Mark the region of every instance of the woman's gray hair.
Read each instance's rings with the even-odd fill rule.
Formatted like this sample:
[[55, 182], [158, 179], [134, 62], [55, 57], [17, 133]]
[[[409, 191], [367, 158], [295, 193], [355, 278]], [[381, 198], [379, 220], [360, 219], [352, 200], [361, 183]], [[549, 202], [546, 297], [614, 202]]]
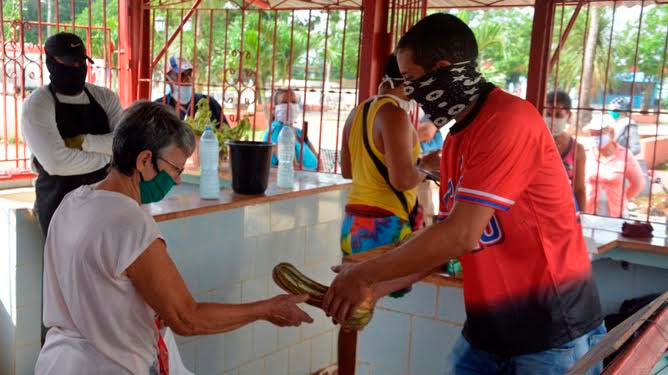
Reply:
[[151, 150], [153, 157], [153, 162], [157, 170], [157, 158], [161, 156], [172, 147], [176, 147], [189, 157], [195, 149], [195, 140], [194, 135], [189, 125], [177, 117], [172, 108], [159, 103], [144, 101], [138, 101], [125, 111], [120, 122], [115, 129], [115, 134], [113, 139], [111, 168], [115, 168], [124, 174], [129, 176], [134, 173], [137, 158], [140, 153], [146, 150]]

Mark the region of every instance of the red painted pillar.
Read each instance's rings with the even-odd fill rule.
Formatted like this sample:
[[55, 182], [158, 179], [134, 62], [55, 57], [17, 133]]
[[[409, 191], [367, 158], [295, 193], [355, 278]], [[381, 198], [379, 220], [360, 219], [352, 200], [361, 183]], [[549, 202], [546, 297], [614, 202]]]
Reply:
[[140, 76], [146, 78], [150, 76], [149, 68], [150, 60], [150, 13], [147, 0], [119, 0], [119, 95], [122, 107], [127, 107], [140, 98], [148, 99], [150, 82], [140, 80]]
[[381, 80], [384, 64], [387, 57], [395, 47], [391, 45], [391, 36], [388, 30], [388, 24], [390, 0], [363, 0], [363, 6], [361, 60], [360, 62], [363, 69], [360, 69], [359, 86], [359, 100], [362, 102], [372, 95], [376, 94], [377, 88]]
[[549, 67], [550, 51], [555, 4], [555, 0], [536, 0], [535, 2], [529, 63], [527, 89], [526, 99], [542, 112], [544, 105], [544, 101], [549, 75]]

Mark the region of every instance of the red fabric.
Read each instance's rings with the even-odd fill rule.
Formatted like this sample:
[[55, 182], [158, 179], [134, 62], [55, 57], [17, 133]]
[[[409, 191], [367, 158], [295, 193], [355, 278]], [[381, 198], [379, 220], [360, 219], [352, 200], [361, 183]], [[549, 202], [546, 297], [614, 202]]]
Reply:
[[494, 209], [494, 214], [474, 251], [459, 258], [463, 269], [463, 285], [467, 317], [464, 335], [478, 347], [492, 352], [525, 353], [543, 350], [588, 332], [598, 319], [598, 298], [591, 282], [591, 267], [580, 225], [577, 220], [572, 192], [562, 161], [552, 137], [539, 114], [532, 104], [495, 88], [489, 95], [472, 122], [447, 136], [442, 153], [439, 219], [447, 218], [456, 202], [483, 205]]
[[345, 208], [346, 213], [354, 215], [374, 218], [378, 218], [392, 216], [396, 216], [391, 212], [377, 207], [365, 205], [357, 204], [348, 204]]
[[168, 358], [169, 358], [168, 350], [166, 346], [165, 342], [160, 332], [160, 318], [156, 318], [155, 322], [157, 330], [158, 335], [158, 362], [160, 369], [160, 375], [169, 375], [169, 362]]
[[446, 196], [447, 201], [441, 200], [441, 215], [447, 215], [456, 201], [485, 205], [496, 209], [493, 221], [484, 233], [479, 245], [479, 252], [463, 256], [462, 261], [465, 274], [468, 269], [484, 272], [485, 278], [468, 278], [464, 286], [468, 305], [488, 306], [540, 288], [553, 288], [564, 281], [585, 277], [590, 273], [590, 264], [580, 226], [577, 222], [571, 189], [559, 154], [550, 133], [546, 130], [538, 112], [529, 103], [497, 89], [492, 92], [474, 121], [461, 131], [447, 137], [443, 147], [441, 196]]

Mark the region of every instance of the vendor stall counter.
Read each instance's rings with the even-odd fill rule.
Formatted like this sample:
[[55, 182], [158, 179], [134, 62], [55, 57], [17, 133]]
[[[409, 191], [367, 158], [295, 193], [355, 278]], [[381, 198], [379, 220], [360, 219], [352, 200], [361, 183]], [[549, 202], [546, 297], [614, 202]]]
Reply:
[[[272, 267], [279, 262], [290, 262], [321, 282], [329, 283], [335, 275], [329, 270], [332, 265], [340, 263], [339, 237], [342, 212], [350, 182], [337, 175], [297, 171], [293, 188], [285, 190], [275, 187], [275, 169], [265, 195], [249, 196], [237, 195], [228, 188], [221, 190], [219, 200], [201, 200], [197, 192], [198, 186], [187, 182], [175, 188], [165, 200], [145, 206], [153, 215], [166, 238], [169, 252], [197, 300], [230, 303], [249, 302], [282, 293], [271, 279]], [[0, 344], [0, 374], [32, 374], [40, 348], [41, 282], [43, 237], [32, 211], [35, 192], [31, 189], [0, 192]], [[280, 329], [265, 322], [259, 322], [226, 334], [194, 337], [177, 337], [182, 359], [188, 368], [198, 374], [263, 375], [266, 369], [272, 374], [307, 374], [335, 362], [335, 327], [320, 310], [305, 306], [316, 322], [301, 327]], [[229, 186], [227, 174], [223, 171], [224, 186]]]

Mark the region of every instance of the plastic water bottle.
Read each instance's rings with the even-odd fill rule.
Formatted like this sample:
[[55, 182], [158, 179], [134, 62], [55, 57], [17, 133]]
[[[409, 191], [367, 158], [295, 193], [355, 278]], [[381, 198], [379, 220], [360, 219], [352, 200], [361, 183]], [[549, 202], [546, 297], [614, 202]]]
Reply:
[[218, 199], [219, 197], [220, 184], [219, 177], [219, 143], [216, 136], [210, 127], [207, 127], [201, 137], [200, 142], [200, 163], [201, 167], [200, 184], [200, 195], [202, 199]]
[[282, 130], [280, 131], [278, 139], [278, 161], [277, 182], [277, 186], [280, 188], [292, 189], [294, 182], [294, 169], [293, 162], [295, 155], [294, 143], [295, 137], [292, 128], [288, 126], [284, 126]]

